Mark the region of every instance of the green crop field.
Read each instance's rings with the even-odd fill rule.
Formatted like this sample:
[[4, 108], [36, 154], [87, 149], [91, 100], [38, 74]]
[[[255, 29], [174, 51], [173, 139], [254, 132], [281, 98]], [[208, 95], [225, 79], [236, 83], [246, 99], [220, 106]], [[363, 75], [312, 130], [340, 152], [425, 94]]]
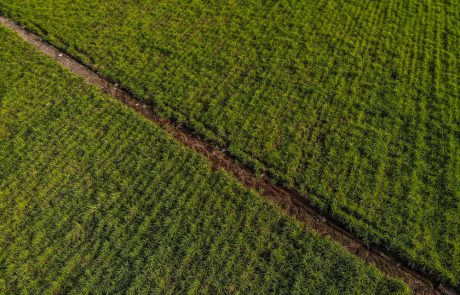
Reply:
[[314, 205], [334, 216], [365, 241], [374, 242], [398, 255], [415, 268], [459, 286], [460, 264], [460, 0], [379, 0], [221, 1], [145, 0], [141, 1], [65, 0], [0, 0], [0, 11], [30, 28], [105, 76], [112, 79], [141, 99], [153, 105], [160, 114], [183, 122], [196, 132], [260, 173], [266, 173], [310, 198]]
[[36, 52], [0, 25], [0, 153], [0, 277], [0, 294], [109, 294], [118, 293], [169, 294], [266, 293], [331, 294], [408, 294], [407, 286], [386, 277], [330, 241], [307, 231], [297, 222], [288, 218], [253, 192], [246, 190], [223, 171], [213, 171], [204, 158], [181, 146], [157, 127], [94, 89]]

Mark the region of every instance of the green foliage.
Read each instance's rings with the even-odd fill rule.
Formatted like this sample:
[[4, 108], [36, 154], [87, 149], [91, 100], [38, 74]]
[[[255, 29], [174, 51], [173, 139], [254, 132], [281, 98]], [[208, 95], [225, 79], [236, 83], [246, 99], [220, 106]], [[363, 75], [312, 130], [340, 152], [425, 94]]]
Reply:
[[373, 267], [368, 266], [330, 241], [311, 233], [221, 171], [213, 171], [205, 159], [180, 145], [159, 128], [90, 87], [33, 50], [4, 28], [0, 28], [0, 175], [0, 293], [15, 294], [111, 294], [115, 293], [170, 294], [268, 293], [287, 294], [408, 294], [407, 286], [385, 277]]
[[268, 173], [309, 197], [315, 205], [338, 218], [363, 239], [388, 247], [419, 269], [459, 285], [460, 271], [460, 92], [460, 0], [378, 0], [220, 1], [146, 0], [140, 1], [106, 0], [0, 0], [0, 10], [46, 37], [49, 41], [76, 56], [105, 76], [115, 80], [138, 97], [154, 105], [161, 114], [182, 121], [209, 140], [225, 148], [240, 160], [261, 173]]

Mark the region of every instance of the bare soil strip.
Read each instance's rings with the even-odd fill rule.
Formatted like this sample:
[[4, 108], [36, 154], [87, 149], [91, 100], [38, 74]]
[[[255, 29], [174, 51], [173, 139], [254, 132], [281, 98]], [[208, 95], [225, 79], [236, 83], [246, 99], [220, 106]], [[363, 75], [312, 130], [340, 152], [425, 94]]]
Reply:
[[0, 15], [0, 23], [16, 32], [23, 40], [37, 48], [41, 52], [51, 57], [61, 65], [79, 76], [83, 77], [86, 82], [97, 87], [151, 121], [158, 125], [186, 146], [203, 155], [212, 163], [214, 169], [223, 169], [229, 172], [248, 188], [255, 190], [301, 222], [321, 235], [326, 236], [341, 244], [350, 252], [364, 260], [366, 263], [374, 265], [384, 273], [392, 277], [399, 278], [406, 282], [416, 294], [457, 294], [455, 290], [439, 283], [435, 283], [423, 275], [407, 268], [402, 262], [374, 246], [368, 246], [354, 237], [339, 224], [331, 218], [320, 213], [309, 204], [307, 199], [293, 191], [272, 183], [269, 177], [265, 176], [259, 178], [249, 169], [244, 167], [222, 151], [215, 148], [196, 136], [189, 130], [180, 124], [168, 119], [159, 117], [149, 106], [139, 101], [126, 91], [119, 88], [117, 84], [101, 77], [88, 67], [82, 64], [58, 49], [44, 41], [38, 36], [11, 20]]

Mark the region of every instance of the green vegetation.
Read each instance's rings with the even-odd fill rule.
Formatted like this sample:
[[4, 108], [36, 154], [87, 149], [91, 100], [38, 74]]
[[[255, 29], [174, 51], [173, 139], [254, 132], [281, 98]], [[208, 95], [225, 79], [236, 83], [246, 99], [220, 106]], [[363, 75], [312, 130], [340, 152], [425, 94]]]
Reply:
[[407, 286], [384, 277], [374, 268], [366, 265], [330, 241], [306, 231], [295, 221], [289, 219], [254, 193], [246, 190], [224, 172], [212, 170], [204, 158], [181, 146], [157, 127], [88, 86], [22, 42], [12, 33], [0, 26], [0, 175], [0, 293], [14, 294], [153, 293], [250, 293], [379, 294], [408, 293]]
[[363, 239], [380, 244], [397, 253], [415, 267], [458, 285], [460, 276], [460, 107], [459, 81], [460, 77], [460, 2], [451, 0], [437, 1], [431, 0], [259, 1], [212, 1], [146, 0], [142, 1], [64, 0], [0, 0], [0, 10], [44, 36], [50, 42], [67, 51], [105, 76], [115, 80], [138, 97], [152, 104], [163, 115], [184, 122], [202, 136], [220, 146], [260, 173], [267, 173], [309, 197], [315, 205], [333, 215]]

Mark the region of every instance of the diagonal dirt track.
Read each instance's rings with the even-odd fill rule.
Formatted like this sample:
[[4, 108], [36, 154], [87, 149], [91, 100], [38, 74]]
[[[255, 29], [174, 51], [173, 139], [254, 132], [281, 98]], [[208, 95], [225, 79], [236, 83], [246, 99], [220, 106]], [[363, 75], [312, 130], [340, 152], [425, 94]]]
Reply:
[[16, 32], [22, 39], [53, 59], [63, 66], [79, 76], [84, 78], [87, 83], [96, 86], [149, 120], [160, 126], [175, 138], [188, 147], [205, 156], [212, 164], [215, 169], [223, 169], [229, 172], [248, 188], [257, 190], [262, 195], [280, 207], [290, 215], [296, 218], [308, 227], [323, 236], [327, 236], [344, 246], [349, 251], [370, 264], [374, 265], [387, 275], [401, 279], [407, 283], [416, 294], [457, 294], [454, 290], [434, 282], [420, 274], [407, 268], [397, 259], [385, 254], [378, 248], [366, 245], [353, 236], [331, 218], [323, 215], [311, 206], [306, 199], [295, 192], [275, 184], [266, 176], [259, 178], [249, 169], [244, 167], [223, 152], [213, 147], [204, 141], [196, 137], [190, 130], [171, 120], [159, 117], [150, 107], [135, 98], [126, 91], [118, 88], [116, 84], [101, 77], [93, 71], [51, 45], [45, 42], [38, 36], [28, 31], [13, 21], [0, 15], [0, 23]]

